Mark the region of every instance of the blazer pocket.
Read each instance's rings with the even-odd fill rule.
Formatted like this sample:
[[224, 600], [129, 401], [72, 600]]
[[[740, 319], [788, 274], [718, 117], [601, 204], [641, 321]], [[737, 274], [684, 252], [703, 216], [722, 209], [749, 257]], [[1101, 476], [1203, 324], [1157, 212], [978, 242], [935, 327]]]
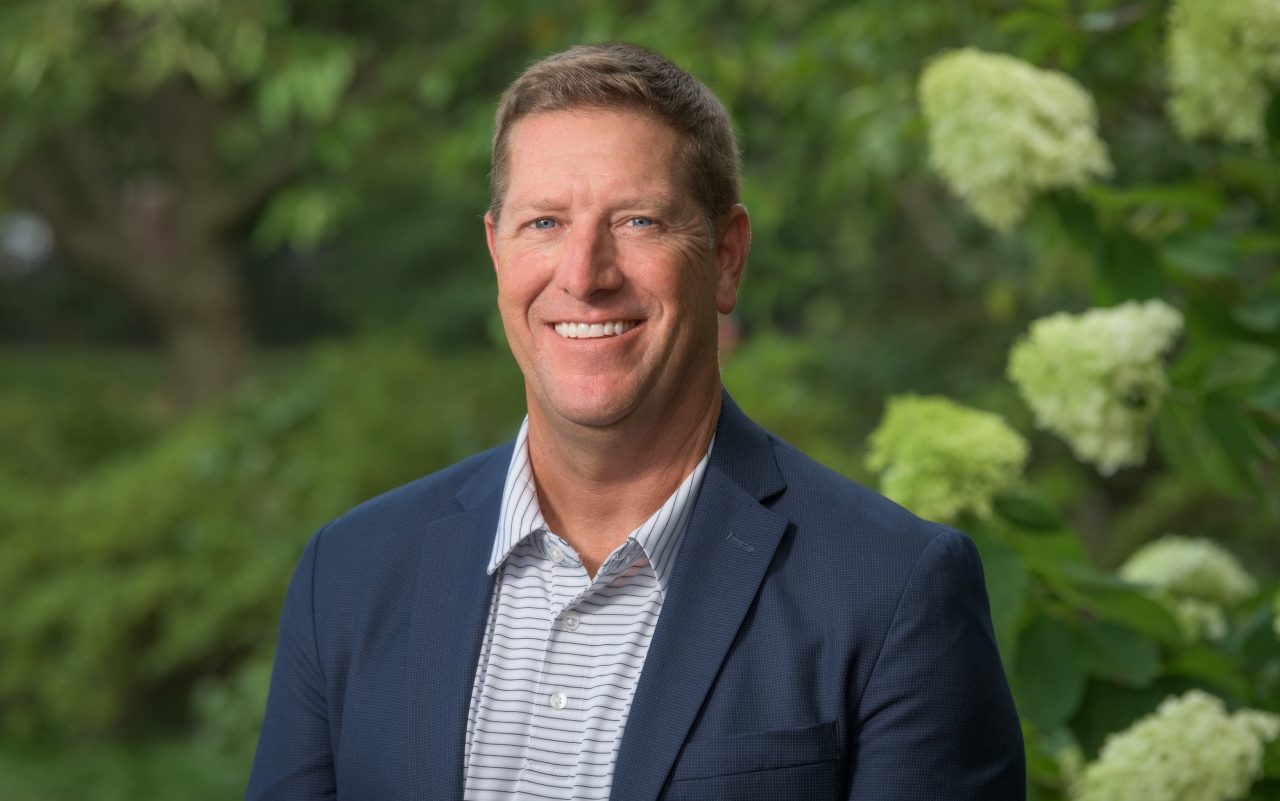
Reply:
[[836, 720], [830, 720], [806, 727], [763, 731], [730, 736], [697, 738], [688, 742], [682, 750], [670, 776], [673, 782], [784, 768], [837, 760], [841, 754]]

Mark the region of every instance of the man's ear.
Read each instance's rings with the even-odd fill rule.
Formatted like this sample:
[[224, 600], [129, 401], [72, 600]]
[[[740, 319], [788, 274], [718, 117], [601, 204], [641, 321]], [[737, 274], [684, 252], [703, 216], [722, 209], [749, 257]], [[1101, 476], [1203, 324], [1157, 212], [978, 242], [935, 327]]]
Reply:
[[495, 269], [497, 265], [496, 246], [496, 234], [497, 222], [491, 209], [485, 213], [484, 220], [487, 244], [492, 263]]
[[716, 307], [721, 314], [729, 314], [736, 307], [738, 290], [750, 246], [751, 234], [749, 218], [746, 208], [741, 204], [735, 204], [721, 221], [717, 232], [715, 256], [716, 264]]

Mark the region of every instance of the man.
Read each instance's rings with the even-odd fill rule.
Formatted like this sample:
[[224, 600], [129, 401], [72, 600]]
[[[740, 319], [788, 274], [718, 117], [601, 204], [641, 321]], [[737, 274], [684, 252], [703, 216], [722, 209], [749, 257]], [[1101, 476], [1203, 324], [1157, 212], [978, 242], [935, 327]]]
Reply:
[[324, 527], [307, 546], [287, 596], [266, 717], [248, 793], [249, 799], [807, 799], [1019, 799], [1025, 791], [1019, 726], [996, 651], [978, 556], [964, 535], [926, 522], [811, 461], [751, 423], [721, 390], [716, 355], [717, 314], [733, 310], [751, 236], [747, 213], [738, 201], [738, 153], [727, 114], [708, 89], [665, 59], [639, 47], [613, 44], [575, 48], [534, 65], [507, 91], [498, 112], [493, 152], [492, 205], [485, 221], [506, 337], [525, 377], [528, 415], [516, 441], [372, 500]]

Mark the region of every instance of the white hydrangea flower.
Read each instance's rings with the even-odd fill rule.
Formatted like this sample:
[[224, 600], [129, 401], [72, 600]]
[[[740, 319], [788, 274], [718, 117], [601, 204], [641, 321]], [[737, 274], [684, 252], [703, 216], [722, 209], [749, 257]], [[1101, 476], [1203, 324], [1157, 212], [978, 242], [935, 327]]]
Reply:
[[1183, 324], [1179, 311], [1158, 299], [1143, 302], [1130, 301], [1111, 308], [1090, 310], [1078, 315], [1058, 313], [1037, 320], [1012, 350], [1007, 373], [1032, 411], [1038, 427], [1054, 432], [1068, 443], [1078, 459], [1094, 465], [1102, 475], [1110, 475], [1120, 467], [1139, 464], [1145, 459], [1149, 423], [1155, 418], [1168, 387], [1162, 357], [1171, 348]]
[[1214, 135], [1228, 141], [1264, 142], [1264, 113], [1271, 89], [1280, 87], [1280, 0], [1174, 0], [1169, 13], [1166, 56], [1171, 94], [1168, 101], [1169, 113], [1180, 133], [1187, 139]]
[[1179, 697], [1168, 697], [1154, 712], [1123, 731], [1108, 736], [1096, 761], [1087, 766], [1071, 795], [1077, 801], [1232, 801], [1243, 798], [1261, 773], [1265, 743], [1280, 735], [1280, 716], [1251, 709], [1228, 714], [1221, 700], [1199, 690], [1192, 690]]
[[1227, 633], [1227, 624], [1226, 617], [1221, 607], [1213, 603], [1192, 598], [1175, 599], [1164, 595], [1161, 599], [1169, 607], [1180, 627], [1184, 638], [1189, 642], [1212, 641], [1217, 642], [1223, 640]]
[[944, 398], [905, 395], [889, 399], [885, 415], [871, 437], [867, 464], [873, 471], [883, 471], [881, 489], [887, 495], [923, 517], [935, 520], [951, 520], [966, 510], [983, 516], [989, 512], [994, 495], [1019, 481], [1029, 450], [1025, 439], [996, 414], [973, 409]]
[[1041, 70], [1017, 58], [968, 48], [940, 55], [927, 66], [919, 80], [919, 97], [928, 128], [930, 161], [953, 190], [967, 201], [980, 219], [997, 230], [1006, 231], [1020, 221], [1035, 194], [1046, 189], [1082, 186], [1095, 177], [1108, 176], [1112, 169], [1104, 143], [1097, 137], [1097, 112], [1091, 95], [1069, 76], [1055, 71]]
[[1231, 605], [1250, 596], [1257, 591], [1257, 583], [1232, 554], [1216, 543], [1206, 539], [1168, 535], [1143, 546], [1133, 553], [1120, 568], [1120, 575], [1129, 581], [1158, 589], [1176, 599], [1190, 599], [1220, 605]]

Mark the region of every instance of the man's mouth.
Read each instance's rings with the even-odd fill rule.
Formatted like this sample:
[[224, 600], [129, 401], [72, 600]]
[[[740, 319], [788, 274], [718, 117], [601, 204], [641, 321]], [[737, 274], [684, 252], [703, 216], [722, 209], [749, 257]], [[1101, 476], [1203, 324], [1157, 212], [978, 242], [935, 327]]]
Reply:
[[637, 325], [637, 321], [628, 320], [626, 321], [611, 321], [600, 323], [562, 322], [554, 324], [554, 329], [561, 337], [576, 339], [598, 338], [616, 336], [626, 332]]

